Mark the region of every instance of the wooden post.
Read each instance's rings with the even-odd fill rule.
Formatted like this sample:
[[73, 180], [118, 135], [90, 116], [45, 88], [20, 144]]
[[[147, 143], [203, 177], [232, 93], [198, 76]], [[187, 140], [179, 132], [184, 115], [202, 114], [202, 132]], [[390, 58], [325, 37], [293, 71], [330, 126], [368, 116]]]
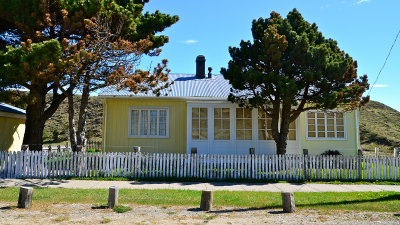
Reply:
[[118, 196], [119, 188], [116, 186], [113, 186], [109, 187], [109, 189], [108, 206], [107, 204], [108, 208], [114, 208], [117, 204], [118, 206]]
[[308, 149], [303, 149], [303, 156], [304, 160], [303, 165], [303, 176], [304, 180], [308, 180]]
[[31, 187], [20, 187], [19, 197], [18, 202], [18, 208], [29, 208], [32, 204], [33, 188]]
[[399, 155], [399, 150], [396, 146], [396, 148], [394, 148], [394, 157], [398, 157]]
[[358, 149], [357, 154], [357, 179], [360, 180], [362, 179], [362, 159], [363, 153], [361, 149]]
[[249, 153], [250, 155], [254, 155], [255, 153], [255, 148], [249, 148]]
[[295, 212], [295, 202], [293, 192], [283, 192], [281, 193], [282, 199], [282, 203], [283, 211], [287, 213], [291, 213]]
[[213, 197], [213, 193], [214, 192], [210, 191], [203, 190], [202, 193], [201, 200], [200, 209], [204, 211], [210, 211], [212, 208]]
[[375, 156], [379, 156], [379, 148], [376, 147], [375, 150]]
[[133, 146], [133, 152], [138, 153], [142, 152], [141, 151], [141, 147], [139, 146]]

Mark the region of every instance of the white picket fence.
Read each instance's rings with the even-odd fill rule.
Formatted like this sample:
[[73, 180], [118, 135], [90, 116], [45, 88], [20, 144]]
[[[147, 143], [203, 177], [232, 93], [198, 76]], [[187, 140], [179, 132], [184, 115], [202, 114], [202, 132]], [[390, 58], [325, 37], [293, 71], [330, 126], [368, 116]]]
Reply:
[[158, 178], [165, 177], [202, 179], [207, 180], [287, 180], [291, 181], [312, 180], [398, 180], [400, 176], [400, 158], [388, 157], [360, 157], [301, 155], [212, 155], [164, 154], [156, 153], [152, 154], [136, 153], [91, 153], [30, 151], [10, 152], [0, 151], [0, 178], [55, 178], [78, 177], [120, 177], [143, 178]]

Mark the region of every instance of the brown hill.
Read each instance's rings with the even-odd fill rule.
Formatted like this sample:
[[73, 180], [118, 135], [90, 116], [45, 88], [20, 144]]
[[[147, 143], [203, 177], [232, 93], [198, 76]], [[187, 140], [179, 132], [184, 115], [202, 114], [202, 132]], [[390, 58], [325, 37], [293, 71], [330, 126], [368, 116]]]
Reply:
[[361, 145], [364, 150], [374, 151], [375, 147], [379, 147], [381, 151], [388, 153], [392, 153], [394, 147], [400, 147], [400, 112], [388, 106], [379, 102], [371, 101], [360, 110], [360, 133]]

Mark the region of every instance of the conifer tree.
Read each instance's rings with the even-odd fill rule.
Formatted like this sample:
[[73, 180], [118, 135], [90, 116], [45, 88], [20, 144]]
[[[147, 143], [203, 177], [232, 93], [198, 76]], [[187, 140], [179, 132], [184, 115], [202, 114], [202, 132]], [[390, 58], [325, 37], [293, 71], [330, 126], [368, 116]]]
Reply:
[[357, 78], [357, 62], [339, 48], [335, 40], [324, 37], [315, 23], [311, 24], [304, 19], [298, 10], [294, 9], [283, 19], [278, 13], [272, 12], [269, 18], [253, 20], [252, 25], [253, 41], [240, 41], [240, 47], [230, 47], [229, 52], [232, 58], [228, 64], [228, 68], [222, 68], [221, 72], [233, 87], [228, 99], [244, 107], [258, 108], [271, 118], [272, 136], [276, 144], [277, 154], [285, 154], [290, 123], [296, 120], [301, 113], [310, 110], [327, 110], [337, 108], [345, 110], [352, 110], [368, 102], [369, 97], [362, 96], [369, 86], [366, 75]]

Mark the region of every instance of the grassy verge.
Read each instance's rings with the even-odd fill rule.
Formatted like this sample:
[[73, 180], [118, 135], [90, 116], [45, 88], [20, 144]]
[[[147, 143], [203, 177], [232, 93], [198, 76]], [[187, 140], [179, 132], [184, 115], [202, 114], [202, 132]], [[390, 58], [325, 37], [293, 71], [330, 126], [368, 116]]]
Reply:
[[[302, 209], [329, 210], [350, 210], [369, 211], [396, 212], [400, 207], [400, 193], [392, 192], [337, 193], [328, 192], [324, 193], [295, 193], [296, 207]], [[184, 205], [198, 207], [200, 203], [201, 191], [183, 190], [141, 190], [121, 189], [119, 195], [119, 204], [126, 204], [155, 205], [161, 206]], [[265, 209], [270, 208], [281, 208], [281, 197], [280, 193], [263, 192], [241, 192], [215, 191], [213, 205], [218, 208], [224, 206], [231, 206], [243, 208]], [[103, 204], [107, 202], [108, 194], [108, 190], [102, 189], [56, 189], [45, 188], [34, 190], [33, 202], [46, 203], [78, 203]], [[2, 188], [0, 191], [0, 201], [7, 202], [17, 202], [19, 188]]]

